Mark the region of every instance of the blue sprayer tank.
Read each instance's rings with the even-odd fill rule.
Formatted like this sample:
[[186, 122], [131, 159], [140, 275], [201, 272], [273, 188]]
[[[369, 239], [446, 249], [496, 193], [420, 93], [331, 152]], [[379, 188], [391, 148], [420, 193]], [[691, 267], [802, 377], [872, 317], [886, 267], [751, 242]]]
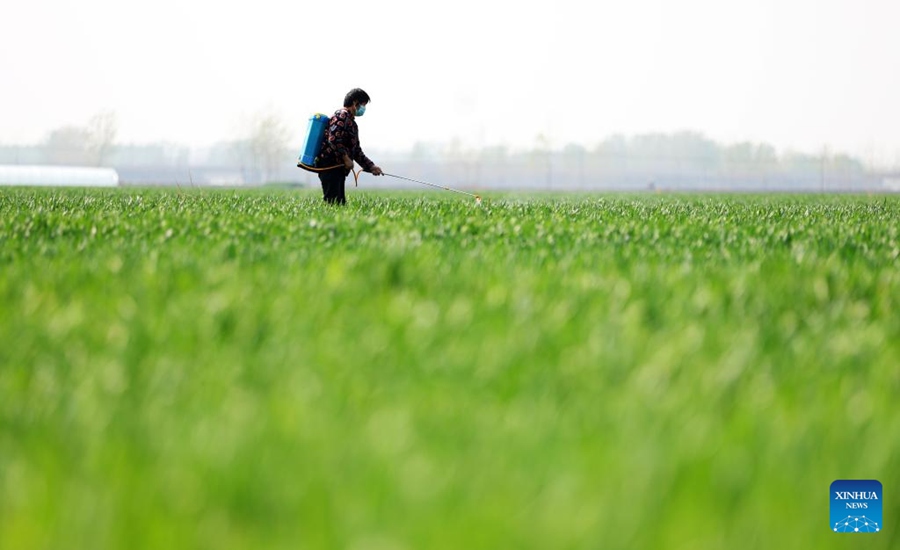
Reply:
[[310, 117], [303, 147], [300, 158], [301, 163], [308, 166], [314, 166], [324, 140], [324, 135], [329, 119], [327, 115], [320, 113], [316, 113]]

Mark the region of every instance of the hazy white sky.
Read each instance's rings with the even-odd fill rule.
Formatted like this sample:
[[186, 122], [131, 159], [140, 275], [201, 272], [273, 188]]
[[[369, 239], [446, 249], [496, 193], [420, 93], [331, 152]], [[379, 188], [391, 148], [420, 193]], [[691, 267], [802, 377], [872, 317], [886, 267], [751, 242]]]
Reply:
[[260, 110], [273, 109], [294, 127], [298, 151], [309, 113], [336, 110], [349, 89], [360, 85], [373, 98], [360, 128], [366, 149], [408, 148], [415, 142], [461, 140], [464, 145], [532, 146], [540, 133], [549, 136], [554, 147], [577, 141], [591, 147], [608, 134], [697, 130], [721, 141], [768, 141], [780, 149], [819, 150], [824, 145], [862, 155], [900, 155], [900, 3], [896, 0], [707, 0], [551, 1], [461, 0], [439, 3], [405, 0], [278, 1], [232, 2], [225, 0], [2, 0], [0, 31], [0, 143], [38, 142], [52, 129], [67, 124], [84, 124], [97, 111], [112, 110], [118, 114], [120, 142], [145, 142], [163, 140], [199, 145], [239, 137], [242, 121]]

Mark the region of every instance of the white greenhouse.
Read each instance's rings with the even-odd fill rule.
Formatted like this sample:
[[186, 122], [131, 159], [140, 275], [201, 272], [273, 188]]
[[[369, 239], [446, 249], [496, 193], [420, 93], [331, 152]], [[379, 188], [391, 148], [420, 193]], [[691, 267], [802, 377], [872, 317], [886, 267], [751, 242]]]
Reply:
[[112, 168], [99, 168], [56, 166], [0, 165], [0, 185], [41, 186], [107, 187], [118, 187], [119, 179], [118, 173]]

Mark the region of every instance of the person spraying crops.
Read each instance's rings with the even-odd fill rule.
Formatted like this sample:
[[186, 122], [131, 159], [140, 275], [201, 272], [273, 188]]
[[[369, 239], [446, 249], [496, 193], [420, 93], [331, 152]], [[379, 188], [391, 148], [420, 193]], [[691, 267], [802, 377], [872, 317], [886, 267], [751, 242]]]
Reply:
[[355, 118], [363, 115], [370, 98], [364, 90], [356, 87], [345, 96], [343, 107], [330, 118], [319, 112], [310, 117], [305, 140], [297, 166], [308, 171], [317, 173], [322, 185], [324, 200], [329, 203], [346, 204], [345, 187], [346, 176], [353, 172], [356, 182], [360, 172], [353, 170], [354, 160], [362, 166], [362, 171], [369, 172], [376, 176], [384, 175], [473, 197], [477, 205], [481, 205], [481, 196], [472, 193], [399, 175], [386, 173], [364, 154], [359, 143], [358, 130]]
[[316, 160], [316, 166], [335, 167], [318, 173], [322, 186], [324, 200], [329, 203], [346, 204], [345, 185], [346, 177], [351, 173], [355, 160], [365, 171], [377, 176], [383, 175], [382, 170], [364, 154], [360, 144], [356, 119], [364, 114], [371, 97], [363, 90], [356, 88], [346, 94], [342, 108], [336, 111], [327, 124], [321, 149]]

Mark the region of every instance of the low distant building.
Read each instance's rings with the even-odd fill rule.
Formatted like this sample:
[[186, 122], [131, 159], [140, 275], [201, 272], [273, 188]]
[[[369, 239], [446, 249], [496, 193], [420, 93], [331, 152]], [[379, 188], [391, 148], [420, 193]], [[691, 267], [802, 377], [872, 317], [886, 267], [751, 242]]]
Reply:
[[113, 168], [99, 168], [60, 166], [30, 165], [0, 165], [0, 185], [27, 186], [61, 186], [84, 187], [116, 187], [119, 183], [118, 173]]

